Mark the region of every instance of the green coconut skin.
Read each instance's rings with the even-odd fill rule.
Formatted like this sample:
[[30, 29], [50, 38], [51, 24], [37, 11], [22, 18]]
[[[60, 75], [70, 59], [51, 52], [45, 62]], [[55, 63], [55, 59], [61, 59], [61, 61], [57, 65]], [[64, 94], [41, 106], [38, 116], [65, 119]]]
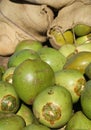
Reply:
[[15, 52], [22, 51], [20, 50], [27, 49], [31, 49], [35, 51], [37, 51], [43, 47], [41, 42], [33, 40], [27, 39], [28, 40], [23, 40], [18, 43], [15, 49]]
[[88, 78], [89, 79], [91, 80], [91, 63], [89, 63], [85, 69], [85, 74]]
[[63, 45], [62, 47], [60, 47], [58, 51], [66, 57], [66, 58], [72, 54], [74, 54], [76, 49], [76, 48], [75, 44], [67, 44]]
[[23, 128], [22, 130], [52, 130], [46, 126], [45, 126], [41, 124], [32, 124], [30, 125], [29, 125]]
[[84, 36], [81, 36], [77, 38], [76, 39], [76, 45], [84, 44], [89, 43], [91, 43], [91, 33], [88, 34]]
[[82, 92], [81, 95], [81, 105], [83, 113], [89, 118], [87, 119], [90, 119], [91, 121], [91, 80], [88, 80], [85, 85], [85, 87]]
[[91, 120], [88, 119], [82, 112], [83, 111], [77, 111], [68, 122], [66, 126], [65, 130], [90, 130], [91, 128]]
[[50, 40], [51, 45], [55, 48], [58, 49], [62, 46], [66, 44], [73, 44], [74, 40], [74, 38], [73, 34], [71, 30], [68, 30], [63, 33], [59, 30], [55, 28], [53, 29], [52, 29], [50, 33], [51, 37], [53, 37], [54, 41], [55, 42], [51, 42]]
[[26, 126], [33, 123], [34, 121], [34, 116], [31, 109], [26, 105], [23, 103], [22, 103], [16, 114], [20, 116], [25, 120], [26, 124]]
[[85, 85], [86, 81], [86, 80], [82, 73], [77, 70], [73, 69], [64, 69], [66, 70], [62, 70], [60, 71], [55, 73], [55, 83], [58, 85], [64, 86], [70, 93], [71, 94], [73, 103], [76, 103], [79, 99], [82, 91]]
[[0, 106], [0, 112], [11, 113], [16, 113], [19, 108], [20, 102], [20, 100], [13, 86], [9, 83], [4, 81], [0, 81], [0, 104], [1, 108]]
[[33, 50], [29, 49], [25, 49], [23, 50], [15, 52], [13, 55], [11, 55], [8, 61], [8, 65], [7, 63], [9, 69], [11, 67], [16, 67], [17, 66], [25, 60], [28, 59], [35, 59], [40, 58], [38, 54], [38, 53]]
[[12, 81], [13, 73], [15, 69], [15, 67], [9, 67], [11, 68], [7, 68], [4, 73], [2, 77], [2, 80], [12, 84]]
[[44, 47], [42, 48], [38, 51], [38, 53], [39, 55], [42, 60], [50, 65], [54, 71], [55, 72], [56, 72], [63, 69], [63, 67], [66, 61], [66, 57], [61, 53], [57, 50], [53, 48], [48, 47]]
[[26, 126], [24, 119], [22, 117], [15, 114], [10, 113], [8, 114], [0, 113], [0, 130], [22, 130], [22, 128]]
[[32, 104], [36, 96], [43, 90], [51, 85], [53, 85], [55, 82], [55, 77], [53, 69], [46, 63], [40, 59], [37, 59], [33, 60], [29, 59], [27, 60], [26, 60], [18, 66], [16, 68], [13, 75], [13, 84], [15, 89], [21, 100], [22, 100], [27, 104], [29, 105]]
[[72, 57], [69, 57], [64, 66], [64, 69], [76, 69], [80, 71], [80, 72], [84, 74], [85, 72], [85, 70], [88, 65], [91, 61], [91, 52], [82, 51], [84, 52], [80, 52], [71, 56]]
[[79, 24], [75, 26], [74, 29], [74, 33], [78, 36], [82, 36], [86, 35], [91, 32], [91, 27], [87, 25], [83, 24]]
[[[59, 128], [65, 125], [68, 121], [72, 115], [72, 99], [70, 94], [68, 90], [61, 86], [56, 86], [57, 85], [47, 88], [38, 95], [35, 99], [33, 105], [33, 111], [35, 116], [38, 120], [38, 121], [44, 125], [45, 125], [50, 128]], [[37, 104], [40, 102], [40, 105]]]

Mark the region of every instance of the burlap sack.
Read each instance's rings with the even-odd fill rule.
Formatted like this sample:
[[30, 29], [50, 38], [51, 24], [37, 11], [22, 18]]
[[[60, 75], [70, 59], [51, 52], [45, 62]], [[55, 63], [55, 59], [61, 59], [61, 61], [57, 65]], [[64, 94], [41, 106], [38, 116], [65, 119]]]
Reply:
[[35, 5], [29, 4], [17, 3], [7, 0], [1, 0], [0, 3], [0, 55], [8, 55], [13, 53], [16, 46], [19, 41], [26, 39], [30, 39], [37, 40], [41, 42], [45, 42], [47, 38], [46, 35], [47, 30], [53, 20], [54, 16], [54, 14], [52, 10], [45, 5]]
[[39, 4], [44, 4], [50, 6], [54, 8], [59, 9], [65, 6], [67, 6], [71, 4], [72, 4], [72, 3], [77, 1], [82, 2], [86, 4], [91, 4], [91, 0], [24, 0], [30, 2], [30, 3]]
[[76, 0], [24, 0], [35, 4], [44, 4], [52, 7], [58, 9], [62, 7], [66, 6], [74, 2]]
[[61, 33], [63, 33], [68, 30], [73, 28], [75, 25], [80, 24], [85, 24], [91, 26], [91, 4], [85, 4], [82, 2], [76, 2], [74, 3], [69, 6], [65, 7], [59, 11], [58, 15], [57, 16], [53, 21], [50, 27], [47, 32], [48, 37], [50, 41], [52, 44], [56, 44], [56, 42], [55, 38], [51, 35], [51, 31], [52, 29], [56, 30]]

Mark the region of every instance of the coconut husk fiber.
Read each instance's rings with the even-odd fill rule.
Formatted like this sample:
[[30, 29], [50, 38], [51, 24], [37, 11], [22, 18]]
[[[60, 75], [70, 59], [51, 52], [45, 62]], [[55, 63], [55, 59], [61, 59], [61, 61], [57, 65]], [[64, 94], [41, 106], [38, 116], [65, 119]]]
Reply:
[[15, 48], [19, 41], [26, 39], [30, 39], [35, 40], [42, 42], [45, 42], [47, 39], [46, 33], [48, 28], [53, 20], [54, 16], [54, 14], [52, 10], [45, 5], [40, 5], [26, 4], [21, 1], [21, 3], [17, 3], [7, 0], [1, 0], [0, 3], [0, 55], [9, 55], [13, 53]]
[[69, 5], [72, 4], [72, 3], [77, 1], [82, 2], [86, 4], [91, 4], [91, 0], [24, 0], [30, 2], [30, 3], [39, 4], [44, 4], [50, 6], [54, 8], [59, 9], [61, 8]]
[[72, 29], [75, 25], [79, 24], [83, 24], [91, 26], [91, 4], [86, 4], [82, 2], [76, 2], [68, 6], [63, 8], [59, 11], [57, 16], [53, 21], [50, 27], [47, 32], [48, 38], [50, 39], [50, 43], [52, 44], [56, 44], [56, 42], [55, 38], [50, 34], [52, 33], [50, 33], [52, 29], [56, 30], [61, 33], [63, 34], [65, 31]]

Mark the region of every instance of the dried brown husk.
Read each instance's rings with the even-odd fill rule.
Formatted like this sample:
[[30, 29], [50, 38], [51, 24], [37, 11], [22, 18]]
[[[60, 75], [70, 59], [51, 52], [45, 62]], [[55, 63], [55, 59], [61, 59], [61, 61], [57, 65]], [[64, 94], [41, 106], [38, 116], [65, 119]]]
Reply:
[[50, 6], [54, 8], [59, 9], [65, 6], [67, 6], [73, 3], [73, 2], [80, 1], [87, 4], [91, 4], [91, 0], [24, 0], [26, 1], [37, 4], [44, 4]]
[[46, 33], [48, 28], [53, 20], [54, 16], [54, 14], [52, 10], [48, 7], [45, 5], [35, 5], [31, 4], [17, 3], [7, 0], [1, 0], [0, 3], [0, 55], [9, 55], [13, 53], [15, 49], [15, 48], [19, 41], [26, 39], [36, 40], [41, 42], [45, 42], [47, 40], [47, 36]]
[[66, 7], [65, 7], [59, 11], [57, 16], [53, 21], [50, 27], [47, 32], [48, 37], [51, 44], [56, 47], [57, 44], [55, 39], [51, 33], [50, 33], [52, 29], [57, 30], [61, 33], [63, 34], [64, 32], [71, 29], [72, 30], [75, 25], [80, 24], [84, 24], [90, 26], [91, 26], [91, 4], [84, 4], [84, 2], [76, 2], [72, 4]]

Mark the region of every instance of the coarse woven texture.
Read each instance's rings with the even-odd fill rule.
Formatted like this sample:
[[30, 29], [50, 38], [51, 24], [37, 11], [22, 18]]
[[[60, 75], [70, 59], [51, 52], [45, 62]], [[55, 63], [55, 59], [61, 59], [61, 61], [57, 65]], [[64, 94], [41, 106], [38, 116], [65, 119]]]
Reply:
[[44, 4], [50, 6], [54, 8], [59, 9], [65, 6], [67, 6], [77, 1], [87, 4], [91, 4], [91, 0], [24, 0], [30, 2], [31, 3], [40, 4]]
[[57, 30], [62, 33], [63, 33], [68, 30], [73, 28], [75, 25], [79, 24], [83, 24], [91, 26], [91, 4], [85, 4], [82, 2], [76, 2], [72, 4], [66, 7], [65, 7], [59, 11], [57, 16], [53, 21], [50, 27], [47, 32], [48, 38], [51, 40], [49, 41], [55, 44], [56, 41], [54, 37], [53, 36], [52, 34], [51, 36], [51, 31], [52, 29]]
[[1, 0], [0, 3], [0, 30], [3, 30], [1, 31], [0, 32], [0, 55], [8, 55], [13, 53], [15, 48], [19, 41], [26, 39], [28, 39], [37, 40], [41, 42], [45, 42], [47, 38], [46, 35], [47, 29], [50, 25], [53, 19], [54, 15], [53, 11], [45, 5], [35, 5], [31, 4], [17, 3], [7, 0]]
[[58, 9], [62, 7], [66, 6], [74, 2], [76, 0], [24, 0], [30, 2], [31, 3], [40, 4], [44, 4], [52, 7]]

